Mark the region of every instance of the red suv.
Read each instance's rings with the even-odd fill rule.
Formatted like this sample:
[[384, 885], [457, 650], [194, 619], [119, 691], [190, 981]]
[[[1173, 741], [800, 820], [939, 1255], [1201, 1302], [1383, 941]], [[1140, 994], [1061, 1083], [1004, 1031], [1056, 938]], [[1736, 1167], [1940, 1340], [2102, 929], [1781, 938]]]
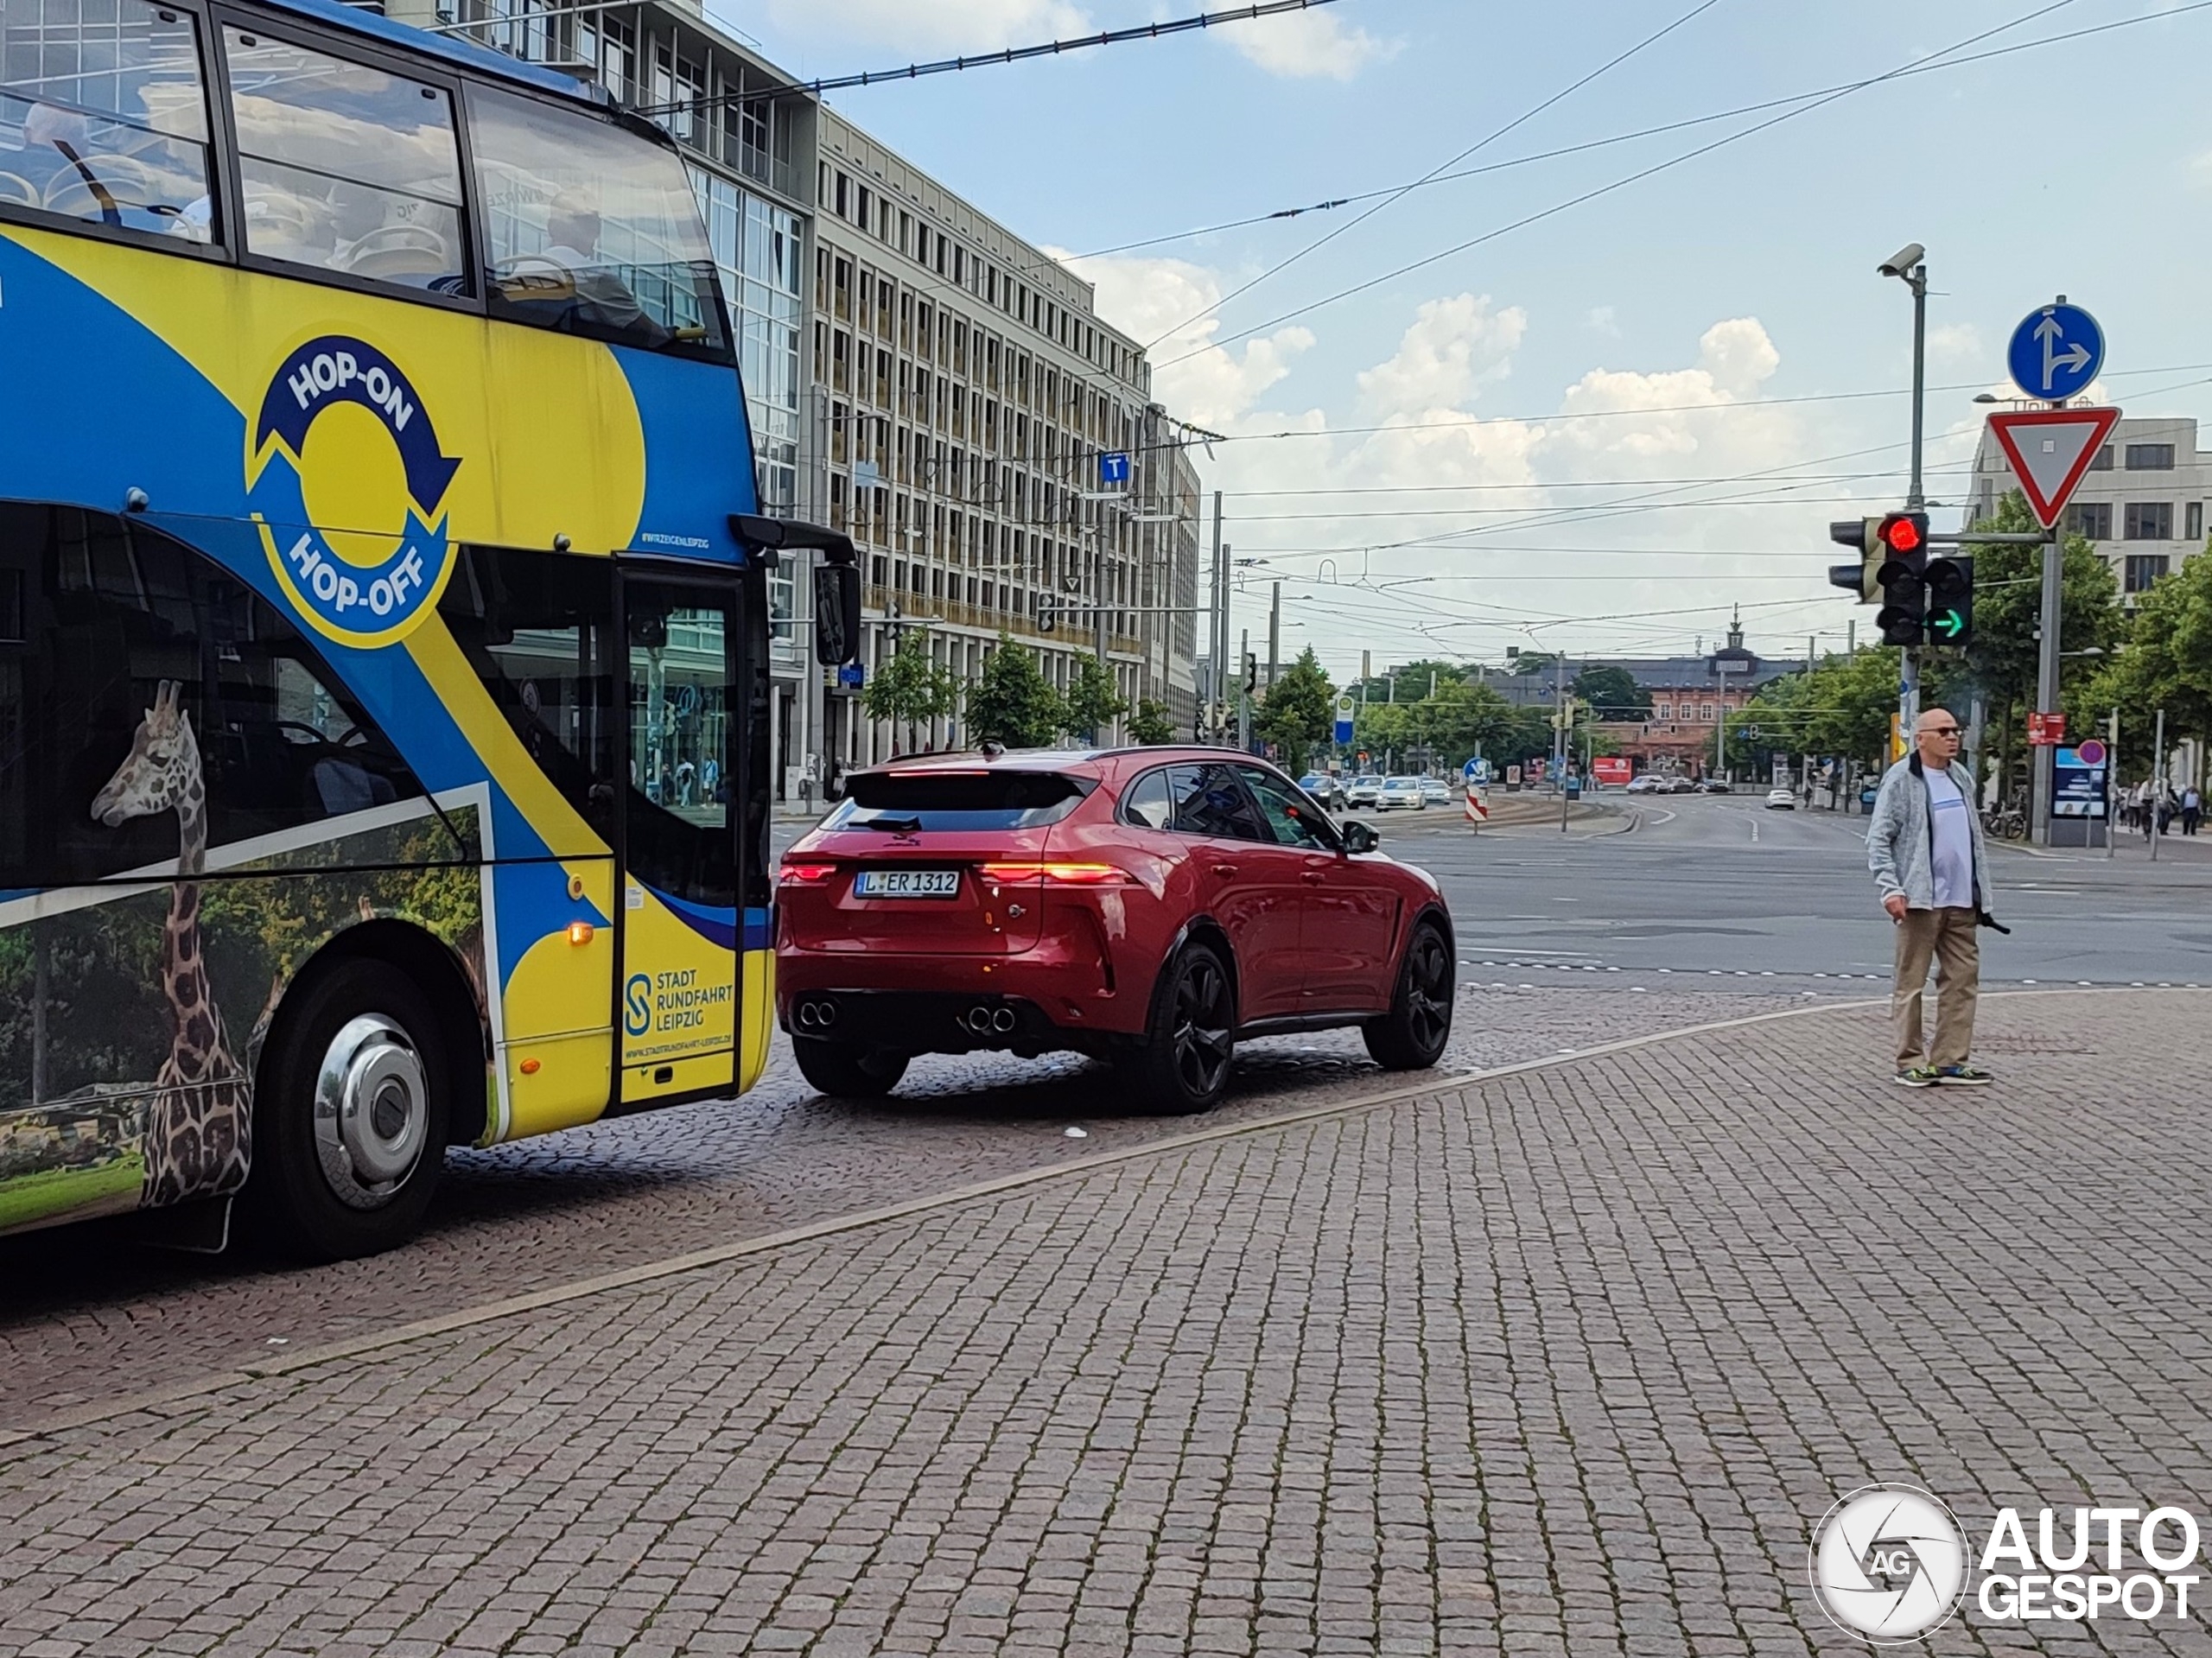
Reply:
[[1451, 1033], [1456, 960], [1449, 913], [1433, 879], [1382, 854], [1366, 824], [1338, 824], [1272, 765], [1213, 748], [935, 756], [850, 774], [838, 807], [784, 856], [779, 889], [777, 994], [780, 1018], [807, 1081], [832, 1096], [879, 1096], [897, 1084], [912, 1055], [998, 1048], [1025, 1056], [1071, 1048], [1108, 1059], [1128, 1073], [1135, 1099], [1161, 1112], [1204, 1110], [1222, 1096], [1235, 1042], [1244, 1036], [1357, 1024], [1378, 1063], [1405, 1070], [1434, 1064]]

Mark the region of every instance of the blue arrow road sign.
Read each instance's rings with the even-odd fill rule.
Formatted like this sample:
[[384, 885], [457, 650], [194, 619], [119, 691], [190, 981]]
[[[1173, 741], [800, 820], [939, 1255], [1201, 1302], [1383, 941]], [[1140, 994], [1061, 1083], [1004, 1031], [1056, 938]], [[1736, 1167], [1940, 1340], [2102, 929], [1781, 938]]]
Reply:
[[2079, 394], [2090, 384], [2101, 367], [2105, 349], [2102, 331], [2092, 315], [2077, 307], [2060, 302], [2041, 308], [2021, 321], [2011, 338], [2007, 362], [2012, 379], [2028, 397], [2040, 401], [2060, 402]]

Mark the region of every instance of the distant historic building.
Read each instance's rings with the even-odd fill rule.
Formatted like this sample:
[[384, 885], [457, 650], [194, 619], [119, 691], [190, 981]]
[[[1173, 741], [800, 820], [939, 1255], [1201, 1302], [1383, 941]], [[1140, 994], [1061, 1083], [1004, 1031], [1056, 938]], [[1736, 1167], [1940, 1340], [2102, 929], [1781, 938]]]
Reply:
[[1588, 668], [1623, 669], [1651, 700], [1650, 714], [1641, 719], [1605, 718], [1598, 722], [1617, 753], [1632, 758], [1637, 772], [1656, 771], [1700, 776], [1716, 769], [1722, 724], [1763, 686], [1806, 666], [1802, 661], [1769, 662], [1745, 648], [1740, 619], [1731, 623], [1726, 646], [1706, 655], [1650, 658], [1570, 657], [1538, 672], [1489, 682], [1511, 702], [1530, 707], [1555, 707], [1561, 683], [1568, 686]]

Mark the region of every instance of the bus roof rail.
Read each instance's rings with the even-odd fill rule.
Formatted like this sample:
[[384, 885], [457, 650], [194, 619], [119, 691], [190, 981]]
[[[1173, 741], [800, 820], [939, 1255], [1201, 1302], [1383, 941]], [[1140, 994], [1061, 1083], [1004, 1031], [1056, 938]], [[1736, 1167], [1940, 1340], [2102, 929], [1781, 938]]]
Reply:
[[[468, 39], [430, 32], [387, 18], [380, 12], [340, 0], [249, 0], [250, 3], [307, 19], [372, 40], [397, 50], [435, 58], [452, 67], [580, 102], [612, 109], [613, 100], [603, 87], [516, 57]], [[486, 18], [487, 27], [507, 20]], [[520, 22], [525, 14], [517, 13], [514, 21]]]

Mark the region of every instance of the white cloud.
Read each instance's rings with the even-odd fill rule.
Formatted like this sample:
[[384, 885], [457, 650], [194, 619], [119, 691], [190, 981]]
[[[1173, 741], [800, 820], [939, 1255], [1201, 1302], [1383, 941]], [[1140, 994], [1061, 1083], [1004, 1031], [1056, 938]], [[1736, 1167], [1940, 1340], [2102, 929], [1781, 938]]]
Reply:
[[1211, 429], [1224, 431], [1289, 372], [1294, 361], [1314, 344], [1313, 334], [1300, 326], [1286, 327], [1263, 338], [1248, 340], [1236, 351], [1211, 343], [1222, 325], [1211, 313], [1224, 292], [1221, 276], [1207, 268], [1179, 259], [1114, 256], [1079, 259], [1058, 248], [1044, 250], [1095, 285], [1099, 315], [1139, 340], [1148, 343], [1155, 370], [1154, 396], [1175, 415]]
[[1467, 401], [1480, 384], [1504, 377], [1526, 329], [1527, 314], [1516, 306], [1492, 313], [1489, 295], [1464, 295], [1423, 303], [1392, 359], [1357, 376], [1362, 402], [1370, 411], [1386, 417], [1394, 414], [1457, 409]]
[[1302, 11], [1256, 19], [1224, 28], [1225, 37], [1249, 60], [1270, 74], [1288, 78], [1352, 79], [1368, 62], [1395, 54], [1395, 44], [1380, 41], [1359, 29], [1344, 29], [1336, 16], [1327, 12]]
[[973, 52], [1039, 43], [1096, 31], [1096, 26], [1083, 8], [1063, 0], [960, 0], [958, 5], [914, 0], [766, 0], [766, 20], [774, 29], [818, 42], [855, 49]]
[[1972, 323], [1955, 323], [1935, 327], [1928, 332], [1927, 345], [1929, 356], [1939, 362], [1962, 363], [1980, 359], [1983, 353], [1982, 341], [1978, 329]]
[[[1835, 485], [1815, 478], [1783, 481], [1774, 506], [1688, 505], [1762, 487], [1757, 481], [1682, 488], [1682, 479], [1732, 480], [1775, 468], [1791, 474], [1818, 448], [1800, 408], [1763, 403], [1782, 356], [1758, 319], [1728, 318], [1706, 329], [1688, 366], [1639, 372], [1593, 368], [1547, 401], [1519, 380], [1524, 405], [1556, 410], [1554, 418], [1473, 418], [1462, 411], [1486, 384], [1507, 373], [1531, 323], [1522, 308], [1465, 293], [1419, 305], [1389, 356], [1310, 394], [1320, 404], [1284, 409], [1273, 397], [1318, 341], [1302, 328], [1223, 349], [1212, 321], [1185, 324], [1234, 281], [1200, 264], [1131, 257], [1081, 261], [1103, 316], [1143, 340], [1177, 330], [1155, 353], [1155, 396], [1174, 414], [1235, 439], [1199, 457], [1205, 490], [1225, 492], [1227, 538], [1240, 556], [1265, 557], [1237, 604], [1236, 626], [1258, 614], [1269, 581], [1283, 581], [1287, 651], [1311, 643], [1340, 678], [1370, 647], [1381, 663], [1433, 652], [1497, 661], [1505, 643], [1648, 653], [1688, 649], [1695, 633], [1715, 638], [1734, 600], [1751, 607], [1783, 593], [1773, 548], [1802, 542], [1808, 509], [1824, 524]], [[1824, 598], [1811, 612], [1745, 612], [1755, 648], [1802, 647], [1805, 629], [1834, 620]], [[1556, 626], [1558, 616], [1632, 618]], [[1818, 586], [1816, 545], [1806, 580]], [[1791, 493], [1824, 499], [1810, 509]], [[1672, 613], [1706, 603], [1711, 613]]]

